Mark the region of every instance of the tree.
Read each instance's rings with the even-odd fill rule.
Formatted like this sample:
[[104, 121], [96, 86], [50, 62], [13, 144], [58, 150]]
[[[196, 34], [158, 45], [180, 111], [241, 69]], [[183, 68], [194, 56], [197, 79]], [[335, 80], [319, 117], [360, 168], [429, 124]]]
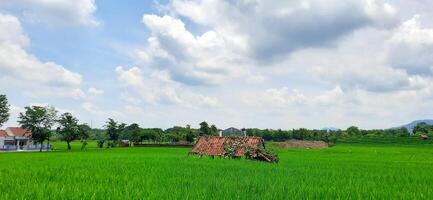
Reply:
[[0, 95], [0, 127], [6, 122], [8, 121], [10, 115], [9, 112], [10, 108], [9, 107], [8, 101], [6, 97], [6, 95]]
[[78, 125], [78, 135], [80, 140], [87, 140], [89, 138], [91, 131], [92, 133], [91, 127], [87, 124], [82, 124]]
[[433, 128], [433, 126], [429, 125], [428, 124], [424, 122], [421, 122], [419, 123], [414, 127], [413, 132], [415, 134], [428, 134], [432, 132]]
[[58, 119], [59, 126], [57, 129], [57, 133], [61, 136], [61, 140], [66, 141], [67, 143], [68, 150], [71, 150], [70, 142], [71, 142], [79, 138], [78, 121], [79, 120], [74, 117], [73, 117], [71, 113], [65, 113], [61, 115], [59, 121]]
[[215, 125], [211, 125], [210, 130], [210, 134], [213, 135], [218, 135], [218, 129]]
[[95, 138], [97, 141], [98, 148], [103, 148], [104, 144], [107, 139], [107, 136], [105, 132], [101, 131], [96, 131], [95, 134]]
[[390, 129], [387, 131], [391, 132], [392, 135], [400, 136], [401, 137], [410, 136], [410, 134], [407, 128], [405, 127], [400, 127], [402, 128]]
[[87, 140], [90, 136], [91, 131], [92, 133], [91, 127], [87, 124], [81, 124], [79, 125], [78, 126], [78, 136], [82, 144], [81, 150], [84, 150], [87, 144]]
[[348, 127], [346, 131], [348, 135], [353, 136], [355, 136], [360, 135], [360, 131], [358, 127], [354, 126], [349, 126], [351, 127]]
[[108, 146], [114, 146], [118, 141], [120, 137], [120, 135], [123, 129], [125, 128], [126, 124], [122, 123], [120, 124], [112, 119], [113, 118], [109, 118], [105, 126], [107, 130], [107, 134], [108, 138], [112, 143]]
[[56, 112], [54, 108], [50, 107], [33, 106], [31, 107], [25, 107], [25, 112], [19, 114], [19, 118], [18, 122], [22, 127], [32, 132], [32, 138], [35, 143], [41, 144], [40, 151], [42, 151], [42, 146], [44, 141], [49, 139], [51, 132], [51, 128], [55, 122], [55, 114]]
[[198, 125], [200, 125], [199, 132], [200, 130], [200, 135], [210, 135], [210, 129], [208, 123], [205, 121], [202, 122]]
[[196, 134], [191, 130], [191, 126], [189, 125], [187, 125], [186, 128], [187, 133], [185, 137], [185, 140], [190, 143], [193, 143], [196, 137]]
[[185, 139], [186, 141], [190, 143], [193, 143], [196, 137], [196, 135], [191, 130], [186, 134]]
[[118, 126], [118, 129], [119, 137], [120, 135], [127, 126], [128, 125], [124, 123], [120, 123]]
[[122, 132], [122, 138], [125, 139], [130, 140], [133, 144], [137, 144], [142, 141], [142, 131], [138, 124], [134, 123], [130, 125], [125, 127]]

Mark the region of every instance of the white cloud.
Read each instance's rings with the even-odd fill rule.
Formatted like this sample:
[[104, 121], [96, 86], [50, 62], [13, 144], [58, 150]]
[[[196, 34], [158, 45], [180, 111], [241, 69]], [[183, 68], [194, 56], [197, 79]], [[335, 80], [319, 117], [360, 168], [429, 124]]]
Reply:
[[5, 15], [0, 13], [0, 41], [1, 43], [14, 44], [23, 47], [27, 46], [29, 43], [29, 38], [23, 32], [21, 25], [19, 21], [16, 17], [9, 15]]
[[217, 98], [216, 97], [212, 97], [200, 95], [198, 95], [198, 96], [200, 100], [200, 102], [199, 100], [201, 106], [210, 107], [215, 107], [220, 105], [220, 104]]
[[186, 17], [199, 24], [210, 27], [228, 41], [237, 45], [259, 60], [266, 60], [307, 47], [318, 47], [330, 44], [341, 37], [355, 30], [366, 26], [389, 27], [395, 24], [396, 10], [389, 4], [373, 0], [348, 0], [343, 2], [338, 0], [324, 1], [299, 0], [293, 1], [270, 1], [266, 0], [238, 1], [203, 0], [198, 1], [172, 0], [170, 4], [175, 13]]
[[0, 87], [4, 90], [16, 90], [20, 88], [22, 92], [31, 96], [40, 96], [44, 95], [51, 96], [59, 96], [77, 98], [82, 98], [84, 94], [79, 87], [82, 81], [81, 75], [77, 73], [68, 70], [62, 66], [52, 62], [43, 62], [33, 55], [28, 53], [25, 48], [30, 42], [28, 38], [22, 29], [18, 19], [10, 15], [0, 14]]
[[305, 94], [297, 89], [293, 89], [290, 91], [288, 87], [276, 88], [271, 88], [267, 89], [264, 93], [260, 94], [260, 98], [247, 98], [246, 102], [253, 106], [264, 107], [273, 111], [278, 110], [285, 113], [285, 110], [279, 110], [282, 108], [293, 108], [298, 107], [297, 109], [309, 108], [314, 107], [316, 108], [320, 106], [334, 106], [343, 103], [342, 101], [345, 95], [343, 91], [340, 86], [336, 86], [331, 90], [327, 90], [320, 93], [310, 94]]
[[406, 71], [410, 74], [423, 75], [433, 75], [433, 28], [423, 28], [421, 25], [419, 20], [420, 16], [416, 15], [413, 18], [408, 20], [403, 23], [395, 30], [394, 34], [390, 40], [391, 45], [391, 49], [389, 58], [390, 62], [393, 66], [397, 67]]
[[[101, 125], [107, 117], [114, 117], [120, 121], [141, 123], [153, 127], [157, 126], [166, 127], [173, 125], [197, 124], [204, 119], [221, 127], [228, 126], [272, 128], [284, 128], [299, 127], [318, 128], [333, 126], [344, 128], [350, 125], [358, 125], [364, 128], [385, 128], [419, 118], [431, 117], [433, 108], [428, 102], [433, 101], [432, 45], [432, 23], [427, 12], [432, 8], [424, 8], [419, 17], [411, 18], [416, 13], [405, 7], [403, 2], [383, 0], [332, 0], [328, 1], [306, 0], [283, 1], [247, 0], [230, 1], [226, 0], [201, 0], [193, 1], [171, 0], [160, 14], [143, 14], [142, 23], [150, 32], [144, 47], [125, 53], [136, 56], [133, 62], [137, 67], [117, 67], [115, 71], [120, 87], [103, 87], [97, 84], [81, 90], [82, 77], [60, 65], [42, 61], [29, 53], [30, 40], [12, 16], [1, 18], [5, 21], [0, 29], [1, 52], [0, 83], [8, 83], [13, 90], [18, 90], [27, 97], [37, 97], [42, 95], [55, 101], [57, 96], [80, 99], [79, 106], [70, 103], [87, 122], [97, 119]], [[0, 2], [0, 8], [14, 8], [23, 13], [23, 19], [53, 25], [94, 25], [98, 23], [92, 15], [97, 7], [78, 11], [73, 7], [55, 9], [39, 0], [33, 1], [24, 0], [28, 5], [10, 1]], [[67, 1], [71, 4], [79, 4], [86, 1]], [[405, 4], [419, 4], [423, 8], [427, 4], [410, 2]], [[33, 74], [21, 72], [34, 70]], [[13, 81], [17, 78], [28, 82]], [[59, 13], [65, 15], [55, 18]], [[102, 95], [108, 96], [102, 101]], [[57, 1], [63, 6], [64, 1]]]
[[94, 0], [18, 0], [20, 1], [12, 0], [2, 0], [0, 3], [0, 8], [9, 9], [18, 9], [22, 11], [22, 15], [26, 21], [34, 23], [45, 23], [50, 25], [59, 26], [78, 25], [95, 26], [99, 25], [100, 22], [94, 18], [93, 13], [97, 10], [96, 5]]
[[[161, 16], [147, 14], [143, 15], [143, 22], [151, 33], [146, 48], [136, 51], [140, 66], [160, 70], [166, 70], [172, 80], [189, 85], [219, 85], [232, 79], [244, 79], [249, 83], [261, 83], [265, 81], [265, 76], [252, 72], [257, 67], [265, 67], [280, 62], [276, 57], [284, 59], [289, 55], [299, 50], [312, 47], [322, 47], [336, 44], [338, 39], [364, 27], [389, 28], [396, 24], [396, 8], [382, 1], [360, 0], [322, 2], [320, 1], [264, 1], [260, 0], [252, 1], [226, 1], [206, 0], [194, 1], [172, 0], [165, 8], [168, 14]], [[193, 21], [194, 25], [205, 30], [203, 34], [195, 34], [186, 28], [184, 21]]]
[[404, 43], [406, 44], [415, 46], [420, 45], [429, 45], [433, 44], [433, 29], [421, 28], [421, 25], [419, 20], [420, 16], [416, 14], [413, 18], [406, 21], [401, 24], [397, 29], [394, 35], [391, 39], [393, 42], [400, 43]]
[[[399, 25], [401, 5], [381, 0], [316, 1], [312, 0], [280, 1], [228, 1], [206, 0], [193, 1], [171, 0], [162, 10], [166, 13], [160, 16], [149, 14], [143, 15], [143, 22], [151, 33], [146, 47], [137, 51], [138, 68], [127, 70], [142, 75], [125, 78], [124, 84], [154, 95], [151, 88], [155, 87], [164, 91], [169, 87], [180, 100], [176, 105], [188, 104], [193, 99], [201, 99], [202, 104], [214, 105], [223, 114], [231, 117], [234, 121], [247, 123], [250, 118], [266, 127], [279, 126], [288, 122], [295, 123], [294, 127], [307, 126], [351, 125], [358, 121], [366, 127], [374, 127], [380, 124], [388, 124], [396, 120], [406, 120], [415, 114], [407, 108], [401, 108], [411, 97], [415, 102], [430, 97], [432, 78], [423, 74], [415, 74], [405, 68], [396, 66], [391, 57], [399, 37], [404, 39], [409, 32], [413, 40], [422, 40], [424, 49], [430, 33], [419, 24], [412, 22], [411, 32], [404, 30], [405, 24]], [[147, 82], [155, 71], [163, 71], [167, 80], [162, 87]], [[140, 99], [143, 95], [131, 95], [135, 98], [126, 98], [132, 104], [141, 104]], [[374, 100], [379, 101], [394, 97], [390, 104], [382, 103], [374, 104]], [[408, 115], [392, 116], [388, 110], [396, 110]], [[218, 95], [217, 101], [202, 97]], [[407, 106], [414, 110], [420, 108], [415, 105]], [[402, 52], [407, 56], [417, 58], [406, 52]], [[381, 122], [381, 117], [389, 117]], [[420, 52], [414, 51], [417, 56]]]
[[133, 67], [129, 69], [125, 69], [121, 66], [117, 66], [116, 71], [119, 81], [124, 85], [127, 90], [128, 91], [121, 94], [121, 99], [129, 103], [136, 104], [140, 104], [143, 99], [145, 103], [153, 105], [173, 105], [191, 107], [203, 106], [208, 107], [213, 107], [219, 105], [218, 98], [197, 94], [180, 84], [172, 80], [166, 71], [154, 71], [147, 76], [137, 67]]
[[118, 66], [116, 69], [119, 81], [127, 87], [133, 89], [135, 93], [139, 95], [143, 98], [150, 103], [181, 103], [182, 101], [178, 96], [177, 92], [175, 88], [176, 84], [171, 82], [167, 77], [167, 73], [161, 71], [157, 72], [153, 72], [149, 77], [144, 78], [142, 72], [139, 68], [135, 67], [129, 69], [125, 69], [121, 66]]
[[137, 54], [139, 59], [143, 66], [151, 66], [156, 69], [163, 70], [168, 70], [169, 75], [176, 81], [190, 85], [213, 84], [220, 83], [230, 77], [234, 77], [243, 73], [243, 69], [240, 65], [236, 65], [237, 61], [241, 59], [234, 51], [232, 45], [226, 41], [217, 33], [213, 31], [209, 31], [199, 36], [195, 36], [185, 28], [185, 24], [179, 19], [168, 16], [144, 15], [143, 22], [151, 30], [151, 36], [148, 40], [148, 45], [146, 49], [138, 50]]
[[91, 87], [87, 90], [87, 94], [91, 95], [92, 96], [96, 96], [104, 94], [104, 91], [102, 90], [97, 89], [93, 87]]

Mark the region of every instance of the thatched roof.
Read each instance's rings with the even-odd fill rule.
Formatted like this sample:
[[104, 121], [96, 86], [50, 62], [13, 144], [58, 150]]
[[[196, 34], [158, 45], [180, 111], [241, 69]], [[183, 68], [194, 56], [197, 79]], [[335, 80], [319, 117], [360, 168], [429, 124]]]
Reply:
[[196, 154], [212, 156], [224, 156], [226, 152], [226, 148], [232, 148], [234, 151], [232, 156], [240, 157], [244, 155], [248, 147], [252, 148], [254, 150], [261, 146], [264, 147], [263, 139], [259, 137], [229, 137], [207, 136], [202, 136], [204, 137], [199, 137], [196, 143], [193, 147], [191, 153]]

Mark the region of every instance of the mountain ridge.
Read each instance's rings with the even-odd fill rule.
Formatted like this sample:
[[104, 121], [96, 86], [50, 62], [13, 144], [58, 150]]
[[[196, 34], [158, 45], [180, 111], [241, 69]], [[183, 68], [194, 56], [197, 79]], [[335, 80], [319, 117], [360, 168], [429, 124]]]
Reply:
[[433, 119], [423, 119], [419, 120], [415, 120], [407, 124], [391, 128], [392, 129], [400, 128], [404, 127], [407, 128], [407, 129], [412, 135], [412, 132], [415, 126], [419, 123], [425, 122], [425, 123], [429, 125], [433, 125]]

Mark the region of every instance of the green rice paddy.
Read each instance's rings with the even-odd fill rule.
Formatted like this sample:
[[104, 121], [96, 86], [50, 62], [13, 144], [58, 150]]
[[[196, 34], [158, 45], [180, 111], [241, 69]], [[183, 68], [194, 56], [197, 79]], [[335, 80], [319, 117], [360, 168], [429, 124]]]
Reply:
[[[185, 148], [133, 148], [95, 149], [96, 143], [90, 143], [88, 151], [79, 151], [80, 144], [75, 143], [73, 152], [0, 153], [0, 199], [433, 199], [433, 145], [427, 144], [418, 145], [376, 144], [361, 143], [351, 144], [343, 143], [327, 149], [316, 150], [312, 149], [276, 149], [280, 158], [280, 164], [271, 164], [246, 160], [200, 158], [187, 156], [189, 149]], [[58, 149], [64, 149], [65, 143], [54, 143]]]

